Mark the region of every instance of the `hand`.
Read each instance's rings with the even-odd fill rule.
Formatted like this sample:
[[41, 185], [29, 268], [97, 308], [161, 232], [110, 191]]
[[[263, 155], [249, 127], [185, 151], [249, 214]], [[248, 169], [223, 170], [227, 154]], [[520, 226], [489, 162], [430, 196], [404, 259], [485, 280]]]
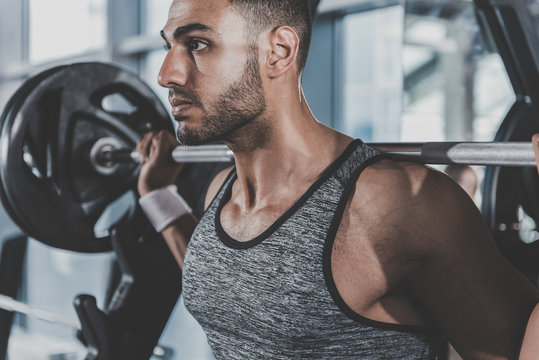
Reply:
[[539, 172], [539, 134], [535, 134], [532, 138], [532, 143], [534, 150], [535, 154], [536, 164]]
[[137, 187], [140, 197], [154, 190], [165, 187], [174, 183], [181, 169], [182, 164], [176, 163], [172, 158], [171, 154], [173, 149], [179, 145], [175, 137], [167, 131], [163, 130], [157, 133], [153, 132], [147, 133], [142, 139], [137, 142], [136, 150], [140, 155], [140, 161], [142, 165], [138, 179]]

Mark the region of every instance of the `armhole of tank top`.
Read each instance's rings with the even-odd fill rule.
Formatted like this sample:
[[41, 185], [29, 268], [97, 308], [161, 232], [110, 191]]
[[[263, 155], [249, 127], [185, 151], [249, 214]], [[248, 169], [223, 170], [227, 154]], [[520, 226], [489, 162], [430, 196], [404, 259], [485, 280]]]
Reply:
[[223, 191], [224, 191], [226, 186], [234, 175], [236, 170], [235, 166], [231, 166], [230, 170], [222, 184], [220, 185], [219, 190], [218, 190], [206, 209], [204, 209], [204, 211], [201, 217], [202, 218], [208, 210], [214, 206], [214, 204], [221, 194], [222, 195]]
[[383, 153], [372, 157], [364, 162], [355, 170], [346, 184], [341, 195], [326, 238], [323, 251], [323, 274], [328, 292], [329, 292], [335, 304], [341, 311], [345, 315], [356, 322], [370, 327], [385, 330], [409, 333], [424, 334], [430, 333], [433, 329], [427, 326], [387, 323], [367, 318], [361, 315], [348, 306], [340, 294], [335, 283], [331, 266], [331, 260], [333, 245], [351, 192], [364, 169], [377, 162], [386, 158]]

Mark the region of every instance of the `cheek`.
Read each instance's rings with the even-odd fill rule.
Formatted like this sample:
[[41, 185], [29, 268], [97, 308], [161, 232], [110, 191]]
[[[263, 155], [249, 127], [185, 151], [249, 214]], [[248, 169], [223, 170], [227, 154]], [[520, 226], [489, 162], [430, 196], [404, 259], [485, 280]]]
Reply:
[[199, 74], [203, 77], [205, 81], [215, 79], [213, 80], [220, 81], [221, 79], [232, 81], [242, 75], [245, 68], [247, 56], [245, 46], [235, 45], [229, 45], [231, 44], [213, 50], [209, 53], [202, 54], [195, 62], [198, 69]]
[[199, 95], [204, 99], [216, 99], [241, 77], [243, 75], [244, 65], [243, 60], [238, 58], [238, 56], [232, 56], [212, 63], [200, 64], [198, 71], [198, 75], [195, 81], [196, 82], [195, 86]]

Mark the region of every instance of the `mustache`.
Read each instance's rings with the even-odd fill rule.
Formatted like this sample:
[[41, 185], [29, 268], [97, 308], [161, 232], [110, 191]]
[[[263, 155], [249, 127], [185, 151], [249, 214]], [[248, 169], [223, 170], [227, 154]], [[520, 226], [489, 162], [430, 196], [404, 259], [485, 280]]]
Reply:
[[174, 97], [179, 97], [188, 101], [192, 103], [194, 106], [202, 108], [203, 106], [202, 102], [200, 98], [197, 93], [191, 90], [180, 88], [173, 88], [169, 89], [169, 99], [173, 98]]

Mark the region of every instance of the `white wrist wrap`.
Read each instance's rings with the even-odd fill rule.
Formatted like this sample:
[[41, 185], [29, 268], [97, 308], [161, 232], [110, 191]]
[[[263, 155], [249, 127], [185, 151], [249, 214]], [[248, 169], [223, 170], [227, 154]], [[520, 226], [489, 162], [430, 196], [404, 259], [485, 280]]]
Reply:
[[166, 187], [154, 190], [139, 198], [139, 203], [151, 223], [158, 233], [167, 227], [170, 223], [186, 214], [192, 213], [192, 210], [183, 198], [178, 194], [176, 185], [171, 185]]

